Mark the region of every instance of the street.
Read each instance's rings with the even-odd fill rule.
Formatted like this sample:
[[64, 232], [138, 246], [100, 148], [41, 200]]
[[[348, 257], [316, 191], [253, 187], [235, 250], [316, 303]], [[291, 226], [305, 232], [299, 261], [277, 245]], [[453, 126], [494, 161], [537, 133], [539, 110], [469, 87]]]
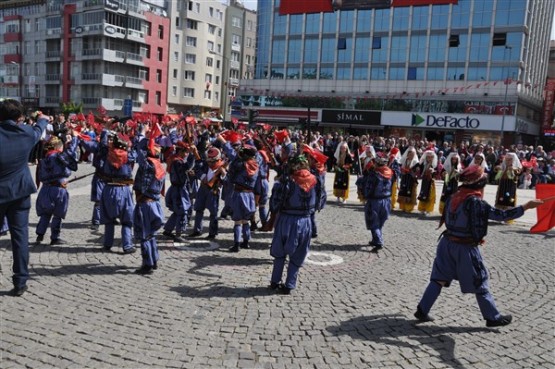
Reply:
[[[111, 252], [102, 251], [102, 234], [89, 230], [92, 206], [89, 200], [91, 176], [71, 182], [69, 212], [60, 234], [68, 245], [48, 246], [49, 230], [42, 245], [31, 246], [29, 291], [19, 298], [10, 297], [12, 255], [8, 236], [0, 237], [1, 297], [1, 368], [419, 368], [554, 368], [554, 231], [536, 236], [527, 232], [537, 219], [533, 209], [513, 224], [491, 223], [482, 251], [491, 275], [491, 290], [502, 313], [513, 314], [513, 324], [500, 328], [486, 328], [474, 296], [461, 294], [457, 283], [444, 290], [430, 313], [436, 321], [418, 324], [412, 314], [428, 282], [439, 234], [437, 206], [431, 217], [393, 212], [384, 229], [385, 248], [378, 254], [369, 253], [369, 233], [364, 227], [363, 205], [357, 201], [353, 175], [349, 200], [344, 204], [338, 204], [332, 196], [333, 172], [327, 178], [328, 204], [317, 216], [319, 237], [312, 242], [310, 255], [300, 273], [298, 288], [288, 296], [278, 295], [267, 288], [272, 267], [269, 251], [272, 233], [254, 232], [250, 249], [233, 254], [226, 251], [233, 243], [233, 221], [220, 221], [220, 232], [214, 241], [199, 239], [183, 244], [159, 237], [160, 258], [158, 270], [146, 278], [133, 273], [141, 264], [140, 252], [126, 256], [118, 246], [119, 230], [116, 226], [116, 243]], [[517, 204], [534, 198], [534, 190], [519, 190]], [[34, 242], [37, 217], [32, 207], [30, 223], [30, 240]], [[487, 186], [485, 199], [492, 204], [496, 186]], [[89, 164], [80, 164], [78, 176], [93, 172]]]

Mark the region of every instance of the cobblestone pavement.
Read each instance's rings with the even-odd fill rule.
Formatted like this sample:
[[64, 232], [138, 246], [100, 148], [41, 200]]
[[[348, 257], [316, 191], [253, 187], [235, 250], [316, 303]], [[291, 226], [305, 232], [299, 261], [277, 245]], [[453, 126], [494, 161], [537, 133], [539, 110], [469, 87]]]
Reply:
[[[535, 221], [534, 211], [512, 225], [492, 223], [483, 253], [491, 274], [492, 291], [502, 312], [514, 314], [514, 324], [497, 329], [486, 328], [473, 295], [461, 295], [457, 283], [443, 292], [431, 313], [437, 320], [418, 325], [412, 315], [428, 280], [438, 235], [438, 213], [431, 217], [393, 212], [384, 229], [386, 248], [378, 255], [370, 253], [368, 232], [364, 228], [362, 207], [353, 188], [348, 203], [338, 204], [331, 196], [332, 173], [328, 177], [329, 203], [317, 217], [321, 229], [301, 274], [298, 288], [289, 296], [276, 295], [267, 289], [271, 268], [269, 252], [271, 233], [254, 233], [253, 248], [233, 255], [227, 252], [233, 238], [231, 221], [220, 221], [221, 231], [214, 243], [198, 239], [182, 245], [160, 239], [160, 268], [152, 276], [144, 277], [132, 273], [141, 263], [140, 253], [125, 256], [117, 246], [110, 252], [102, 252], [101, 234], [88, 230], [91, 213], [89, 177], [72, 183], [69, 215], [63, 226], [62, 237], [69, 243], [61, 246], [31, 246], [29, 291], [20, 298], [6, 296], [11, 287], [11, 251], [7, 237], [0, 238], [1, 368], [428, 368], [554, 368], [554, 232], [534, 236], [527, 231]], [[533, 197], [534, 191], [519, 191], [519, 203]], [[37, 218], [32, 210], [30, 236], [33, 241]], [[491, 202], [495, 187], [489, 186], [485, 198]], [[82, 164], [78, 175], [90, 173], [91, 167]]]

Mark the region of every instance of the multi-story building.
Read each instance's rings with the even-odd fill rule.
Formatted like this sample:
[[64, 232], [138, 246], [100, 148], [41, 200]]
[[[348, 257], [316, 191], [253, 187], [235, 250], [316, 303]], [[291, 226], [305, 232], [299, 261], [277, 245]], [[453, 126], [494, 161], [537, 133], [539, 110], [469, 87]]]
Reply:
[[555, 150], [555, 40], [550, 40], [548, 68], [547, 80], [544, 92], [544, 102], [542, 118], [542, 133], [547, 141], [550, 141]]
[[[535, 0], [402, 0], [366, 1], [357, 5], [350, 1], [334, 1], [333, 4], [348, 3], [356, 5], [342, 8], [311, 11], [311, 4], [326, 4], [325, 0], [299, 4], [291, 0], [266, 0], [258, 2], [258, 46], [255, 79], [242, 81], [240, 93], [245, 99], [257, 96], [255, 102], [247, 103], [259, 110], [259, 120], [292, 123], [307, 115], [310, 107], [311, 120], [321, 127], [330, 126], [347, 130], [357, 129], [389, 135], [423, 137], [430, 139], [452, 141], [468, 140], [508, 144], [521, 141], [533, 144], [540, 132], [543, 88], [546, 80], [549, 38], [555, 2]], [[274, 106], [290, 107], [279, 109]]]
[[[121, 116], [144, 110], [155, 114], [165, 114], [167, 106], [167, 77], [169, 34], [169, 21], [163, 1], [150, 0], [56, 0], [40, 1], [3, 2], [0, 7], [0, 37], [3, 41], [0, 47], [0, 76], [4, 76], [0, 94], [4, 97], [19, 97], [31, 108], [38, 108], [48, 111], [58, 111], [61, 103], [83, 104], [83, 111], [95, 110], [102, 106], [110, 114]], [[18, 81], [18, 86], [14, 86], [13, 81]]]

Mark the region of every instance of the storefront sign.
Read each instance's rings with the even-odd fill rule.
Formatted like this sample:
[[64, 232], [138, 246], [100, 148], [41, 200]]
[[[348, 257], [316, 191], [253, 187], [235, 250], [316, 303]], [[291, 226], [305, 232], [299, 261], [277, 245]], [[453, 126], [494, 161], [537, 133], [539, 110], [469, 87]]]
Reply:
[[114, 0], [105, 0], [105, 6], [111, 10], [117, 11], [119, 8], [119, 2]]
[[329, 123], [356, 124], [361, 125], [359, 124], [379, 125], [381, 118], [381, 112], [375, 111], [346, 110], [334, 110], [322, 109], [322, 122]]
[[[381, 125], [387, 126], [408, 127], [432, 130], [463, 130], [486, 131], [497, 131], [516, 132], [516, 120], [514, 116], [510, 116], [478, 114], [461, 114], [439, 113], [428, 113], [394, 112], [386, 111], [381, 114]], [[525, 122], [528, 124], [528, 132], [531, 128], [529, 122]]]

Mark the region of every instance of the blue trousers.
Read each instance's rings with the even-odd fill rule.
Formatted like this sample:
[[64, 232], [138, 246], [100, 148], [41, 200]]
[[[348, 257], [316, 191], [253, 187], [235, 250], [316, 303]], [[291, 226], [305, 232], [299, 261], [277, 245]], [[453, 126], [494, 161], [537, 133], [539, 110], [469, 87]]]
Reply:
[[9, 202], [0, 204], [0, 220], [6, 217], [8, 222], [12, 248], [13, 258], [13, 273], [12, 280], [14, 287], [21, 288], [25, 286], [29, 277], [28, 267], [29, 259], [28, 235], [29, 215], [31, 204], [30, 196], [28, 196]]

